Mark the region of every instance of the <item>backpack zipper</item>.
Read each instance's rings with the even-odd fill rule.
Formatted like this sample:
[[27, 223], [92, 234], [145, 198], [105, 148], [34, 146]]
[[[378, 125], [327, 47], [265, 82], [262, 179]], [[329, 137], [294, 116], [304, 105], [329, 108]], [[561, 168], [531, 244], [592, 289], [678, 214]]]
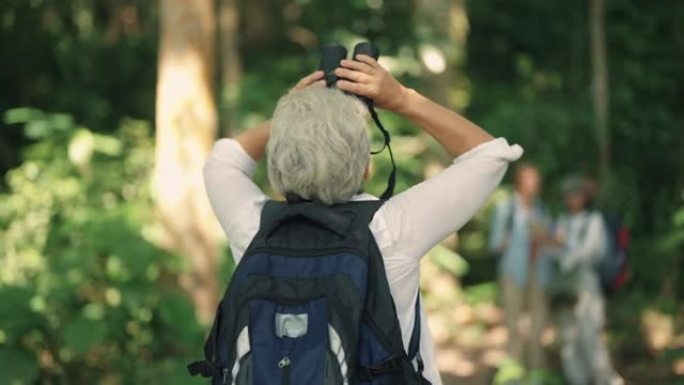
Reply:
[[222, 373], [222, 384], [227, 385], [228, 377], [228, 368], [223, 368]]
[[283, 378], [282, 383], [282, 385], [289, 385], [290, 383], [290, 366], [291, 362], [289, 357], [285, 356], [279, 361], [277, 365], [282, 371]]

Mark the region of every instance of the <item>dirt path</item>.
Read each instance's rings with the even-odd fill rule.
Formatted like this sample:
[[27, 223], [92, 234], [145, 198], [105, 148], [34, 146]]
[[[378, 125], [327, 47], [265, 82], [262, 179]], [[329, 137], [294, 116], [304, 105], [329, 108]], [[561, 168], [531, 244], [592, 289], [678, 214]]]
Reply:
[[[492, 385], [498, 365], [505, 356], [504, 349], [508, 334], [502, 324], [503, 316], [501, 309], [496, 306], [493, 300], [486, 300], [473, 303], [452, 276], [442, 273], [432, 265], [423, 265], [422, 269], [431, 277], [429, 282], [423, 281], [422, 285], [425, 295], [424, 303], [428, 314], [428, 322], [437, 347], [437, 364], [443, 379], [444, 385]], [[643, 341], [642, 332], [637, 328], [633, 332], [628, 346], [613, 346], [620, 350], [614, 354], [615, 365], [628, 385], [684, 385], [684, 377], [675, 377], [672, 363], [648, 353], [643, 346], [647, 344]], [[550, 326], [544, 337], [544, 342], [547, 347], [548, 357], [547, 362], [552, 372], [560, 373], [554, 330]], [[557, 374], [557, 380], [552, 384], [563, 384], [561, 377]], [[680, 364], [684, 373], [684, 359]]]

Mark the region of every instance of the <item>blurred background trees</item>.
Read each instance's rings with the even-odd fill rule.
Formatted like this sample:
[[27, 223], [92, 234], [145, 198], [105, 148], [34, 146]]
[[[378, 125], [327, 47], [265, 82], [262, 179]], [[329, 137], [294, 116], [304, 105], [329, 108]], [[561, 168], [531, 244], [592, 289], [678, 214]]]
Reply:
[[[681, 1], [591, 0], [572, 2], [480, 0], [354, 1], [330, 2], [303, 0], [103, 0], [1, 0], [0, 7], [0, 114], [0, 172], [4, 176], [0, 185], [0, 378], [2, 383], [85, 384], [95, 379], [104, 384], [187, 383], [181, 363], [199, 354], [203, 332], [195, 314], [208, 314], [229, 277], [231, 260], [204, 200], [200, 177], [201, 163], [217, 134], [233, 133], [269, 117], [278, 97], [300, 77], [315, 68], [321, 43], [338, 41], [349, 46], [359, 39], [371, 39], [381, 48], [383, 64], [404, 82], [466, 114], [496, 135], [521, 144], [545, 175], [547, 201], [558, 210], [557, 182], [564, 173], [580, 171], [601, 179], [602, 205], [622, 214], [635, 236], [631, 259], [633, 278], [629, 288], [617, 298], [611, 332], [625, 362], [634, 357], [657, 357], [656, 362], [678, 362], [683, 346], [675, 342], [682, 329], [684, 210], [684, 5]], [[493, 261], [484, 248], [488, 218], [486, 208], [454, 239], [430, 254], [440, 270], [463, 282], [466, 303], [492, 297]], [[398, 118], [384, 113], [383, 119], [392, 131], [400, 170], [398, 188], [403, 189], [438, 171], [449, 161], [432, 140]], [[374, 158], [376, 176], [367, 189], [379, 194], [390, 166], [385, 153]], [[647, 319], [671, 332], [643, 339], [633, 331], [643, 329]], [[256, 177], [268, 190], [263, 167]], [[493, 199], [505, 195], [505, 187]]]
[[218, 299], [218, 287], [215, 274], [216, 266], [218, 232], [214, 224], [213, 215], [204, 191], [202, 167], [216, 137], [218, 120], [215, 97], [213, 91], [215, 80], [215, 61], [216, 21], [213, 2], [209, 0], [166, 0], [159, 3], [161, 13], [156, 102], [156, 149], [153, 191], [157, 207], [168, 233], [163, 247], [187, 255], [192, 263], [192, 271], [182, 282], [193, 298], [202, 321], [209, 322]]

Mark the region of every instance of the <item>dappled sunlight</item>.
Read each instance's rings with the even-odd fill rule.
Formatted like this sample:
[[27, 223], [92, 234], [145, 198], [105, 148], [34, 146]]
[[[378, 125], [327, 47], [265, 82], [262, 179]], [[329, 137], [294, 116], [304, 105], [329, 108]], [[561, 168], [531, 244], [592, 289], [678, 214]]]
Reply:
[[438, 74], [442, 73], [446, 70], [447, 66], [447, 62], [444, 54], [438, 47], [431, 45], [424, 45], [420, 47], [420, 53], [421, 59], [423, 63], [430, 72], [434, 74]]
[[679, 360], [675, 360], [673, 364], [673, 371], [676, 375], [680, 376], [684, 376], [684, 359], [677, 359]]
[[495, 368], [499, 366], [502, 361], [506, 358], [506, 352], [502, 349], [486, 349], [482, 354], [480, 359], [480, 363], [490, 368]]
[[504, 347], [508, 340], [508, 333], [506, 327], [500, 324], [491, 328], [487, 336], [487, 342], [488, 346], [493, 347], [497, 347], [499, 348]]
[[437, 364], [438, 368], [441, 372], [455, 375], [461, 377], [468, 377], [474, 375], [477, 369], [477, 364], [473, 361], [465, 356], [464, 355], [462, 350], [453, 348], [440, 349], [437, 359]]
[[477, 318], [490, 325], [494, 325], [498, 324], [503, 321], [503, 312], [494, 303], [488, 302], [483, 303], [475, 304], [475, 311]]
[[461, 379], [483, 383], [506, 356], [503, 349], [507, 341], [507, 331], [501, 324], [504, 315], [494, 302], [486, 300], [469, 303], [458, 282], [450, 273], [426, 258], [421, 264], [424, 278], [429, 275], [430, 279], [424, 279], [422, 286], [426, 301], [428, 313], [428, 324], [432, 335], [438, 348], [437, 361], [439, 370], [447, 379]]
[[673, 316], [654, 309], [645, 309], [641, 315], [641, 326], [645, 341], [648, 347], [655, 352], [660, 352], [672, 345], [675, 337], [675, 324]]

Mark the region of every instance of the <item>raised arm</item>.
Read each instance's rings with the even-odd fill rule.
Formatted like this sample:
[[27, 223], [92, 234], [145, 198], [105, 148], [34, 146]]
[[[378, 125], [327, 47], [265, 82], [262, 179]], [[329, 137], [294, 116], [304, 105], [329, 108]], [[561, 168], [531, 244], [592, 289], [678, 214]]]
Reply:
[[397, 248], [407, 262], [413, 263], [446, 236], [462, 227], [479, 209], [502, 179], [509, 162], [517, 159], [522, 153], [520, 146], [511, 146], [503, 139], [493, 140], [492, 136], [473, 123], [458, 114], [443, 107], [414, 91], [403, 86], [373, 59], [364, 55], [357, 55], [357, 61], [343, 60], [335, 75], [346, 79], [337, 82], [337, 88], [371, 98], [377, 107], [395, 112], [411, 120], [436, 139], [455, 160], [448, 168], [438, 175], [411, 188], [392, 198], [380, 209], [387, 220]]
[[356, 60], [342, 60], [341, 67], [336, 70], [336, 75], [349, 80], [339, 80], [336, 86], [341, 89], [371, 98], [377, 107], [392, 111], [407, 118], [412, 121], [437, 140], [451, 156], [456, 157], [481, 144], [491, 140], [492, 136], [475, 124], [457, 113], [446, 108], [434, 102], [412, 89], [406, 88], [393, 77], [371, 57], [364, 55], [358, 55]]
[[271, 121], [268, 120], [239, 134], [234, 138], [241, 146], [244, 150], [253, 160], [258, 161], [263, 158], [270, 133]]

